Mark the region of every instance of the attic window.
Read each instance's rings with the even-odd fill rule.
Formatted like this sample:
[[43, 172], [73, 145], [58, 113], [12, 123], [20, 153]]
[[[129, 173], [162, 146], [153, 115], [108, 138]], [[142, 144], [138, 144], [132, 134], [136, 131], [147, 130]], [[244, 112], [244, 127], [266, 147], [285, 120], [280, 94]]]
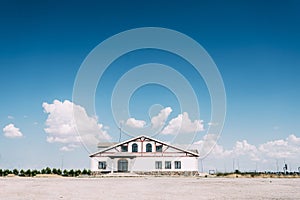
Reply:
[[121, 152], [128, 152], [128, 146], [121, 146]]
[[160, 146], [156, 146], [156, 152], [162, 152], [162, 145], [158, 145]]
[[146, 146], [146, 152], [152, 152], [152, 146], [149, 142]]
[[133, 145], [132, 143], [132, 152], [138, 152], [138, 146], [135, 142]]

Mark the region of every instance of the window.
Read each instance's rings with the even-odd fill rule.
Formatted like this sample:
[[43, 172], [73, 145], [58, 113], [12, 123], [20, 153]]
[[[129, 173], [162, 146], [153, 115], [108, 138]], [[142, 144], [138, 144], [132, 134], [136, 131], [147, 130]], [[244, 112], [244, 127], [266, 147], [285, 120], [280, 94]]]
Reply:
[[121, 146], [121, 151], [124, 152], [128, 152], [128, 146]]
[[146, 152], [152, 152], [152, 146], [149, 142], [146, 146]]
[[165, 169], [171, 169], [171, 161], [165, 161]]
[[162, 169], [162, 161], [156, 161], [155, 164], [155, 169]]
[[100, 161], [98, 164], [98, 169], [106, 169], [106, 162], [104, 161]]
[[181, 161], [175, 161], [175, 169], [181, 169]]
[[132, 143], [132, 152], [138, 152], [138, 146], [135, 142], [133, 145]]
[[160, 146], [156, 146], [156, 152], [162, 152], [162, 145], [158, 145]]

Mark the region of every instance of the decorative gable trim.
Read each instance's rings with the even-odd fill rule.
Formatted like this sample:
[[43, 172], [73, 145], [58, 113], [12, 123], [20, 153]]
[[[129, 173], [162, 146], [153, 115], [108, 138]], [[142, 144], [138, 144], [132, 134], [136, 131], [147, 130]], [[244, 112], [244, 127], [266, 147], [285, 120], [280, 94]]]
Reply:
[[102, 150], [101, 150], [89, 155], [89, 157], [94, 157], [98, 155], [99, 154], [101, 154], [113, 149], [114, 149], [118, 150], [116, 148], [121, 146], [125, 144], [127, 144], [131, 142], [138, 141], [136, 140], [144, 141], [146, 140], [151, 141], [167, 146], [167, 150], [169, 147], [179, 151], [188, 155], [188, 154], [195, 157], [199, 157], [199, 154], [192, 151], [186, 150], [175, 146], [149, 137], [144, 135], [143, 135], [121, 142], [116, 144]]

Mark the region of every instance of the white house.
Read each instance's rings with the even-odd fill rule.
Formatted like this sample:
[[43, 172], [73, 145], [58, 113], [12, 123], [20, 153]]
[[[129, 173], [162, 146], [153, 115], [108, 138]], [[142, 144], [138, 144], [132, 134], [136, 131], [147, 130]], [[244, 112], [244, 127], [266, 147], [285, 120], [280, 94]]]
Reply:
[[186, 150], [149, 137], [142, 135], [120, 143], [118, 143], [100, 150], [90, 155], [91, 161], [91, 170], [93, 174], [98, 174], [120, 172], [133, 172], [139, 174], [150, 174], [157, 175], [155, 174], [168, 175], [194, 175], [198, 174], [198, 160], [199, 156], [198, 151]]

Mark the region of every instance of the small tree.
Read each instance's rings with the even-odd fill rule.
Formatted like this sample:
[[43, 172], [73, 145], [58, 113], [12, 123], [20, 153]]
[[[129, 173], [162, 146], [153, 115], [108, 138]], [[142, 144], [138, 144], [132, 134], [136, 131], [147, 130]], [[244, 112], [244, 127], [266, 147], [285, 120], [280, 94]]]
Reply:
[[23, 176], [21, 177], [25, 176], [25, 171], [22, 169], [21, 168], [19, 175], [19, 176]]
[[46, 174], [51, 174], [51, 170], [48, 166], [45, 170], [46, 170]]
[[52, 171], [53, 174], [57, 174], [57, 169], [55, 168], [53, 168]]
[[11, 174], [13, 173], [9, 170], [8, 169], [4, 170], [4, 176], [8, 176], [6, 175]]
[[69, 176], [72, 176], [72, 178], [75, 174], [74, 170], [72, 168], [69, 172]]
[[82, 172], [83, 175], [87, 175], [88, 173], [88, 172], [85, 168]]
[[41, 174], [46, 174], [46, 169], [42, 169], [41, 172]]
[[0, 169], [0, 176], [3, 176], [3, 171], [4, 170]]
[[62, 173], [61, 169], [58, 169], [57, 172], [58, 175], [62, 175]]
[[35, 176], [39, 173], [38, 170], [34, 169], [36, 170], [32, 170], [31, 175], [34, 176]]
[[19, 171], [16, 169], [14, 169], [13, 172], [13, 174], [17, 176], [18, 174], [19, 176]]
[[31, 175], [31, 170], [30, 169], [26, 170], [25, 175], [25, 176], [30, 177]]
[[66, 170], [63, 170], [63, 176], [68, 176], [69, 174], [68, 170], [64, 169]]
[[81, 175], [81, 170], [76, 170], [75, 172], [75, 176], [77, 176]]

